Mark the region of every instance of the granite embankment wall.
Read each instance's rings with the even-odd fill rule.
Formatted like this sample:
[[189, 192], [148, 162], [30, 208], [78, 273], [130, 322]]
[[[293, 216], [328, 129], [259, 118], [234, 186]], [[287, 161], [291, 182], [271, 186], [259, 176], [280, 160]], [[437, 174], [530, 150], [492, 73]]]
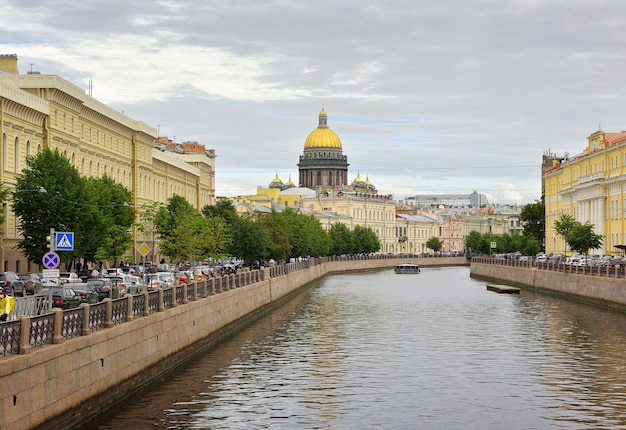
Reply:
[[280, 305], [316, 280], [332, 272], [363, 271], [392, 267], [399, 263], [412, 261], [424, 266], [467, 265], [465, 258], [397, 258], [327, 261], [274, 277], [266, 267], [262, 281], [232, 289], [182, 304], [78, 337], [56, 339], [57, 343], [34, 348], [25, 353], [3, 357], [0, 361], [0, 429], [43, 429], [66, 428], [84, 421], [128, 396], [182, 363], [190, 363], [189, 359], [209, 348], [234, 331]]
[[510, 285], [525, 289], [530, 289], [544, 293], [595, 305], [626, 311], [626, 280], [622, 277], [596, 276], [539, 269], [535, 267], [518, 267], [507, 265], [484, 263], [477, 262], [473, 258], [470, 268], [470, 276], [491, 282]]

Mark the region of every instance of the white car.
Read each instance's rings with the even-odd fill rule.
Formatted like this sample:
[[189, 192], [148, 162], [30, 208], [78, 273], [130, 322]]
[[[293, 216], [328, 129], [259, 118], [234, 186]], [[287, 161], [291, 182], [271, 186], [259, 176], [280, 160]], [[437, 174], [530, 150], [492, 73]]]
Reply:
[[82, 279], [74, 272], [61, 272], [59, 275], [59, 281], [61, 284], [66, 283], [81, 283]]
[[176, 281], [173, 273], [169, 272], [158, 272], [150, 275], [150, 288], [168, 288], [174, 285]]

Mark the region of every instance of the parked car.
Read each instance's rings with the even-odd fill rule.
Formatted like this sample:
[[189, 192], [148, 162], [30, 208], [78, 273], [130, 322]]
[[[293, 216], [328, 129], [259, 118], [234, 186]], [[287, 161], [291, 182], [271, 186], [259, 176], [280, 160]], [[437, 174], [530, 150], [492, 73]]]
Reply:
[[129, 288], [128, 292], [134, 294], [145, 292], [148, 288], [147, 284], [146, 283], [141, 276], [130, 276], [131, 281], [131, 285]]
[[78, 283], [82, 282], [82, 280], [76, 273], [72, 272], [61, 272], [59, 275], [59, 282], [62, 283]]
[[80, 297], [82, 303], [90, 303], [88, 304], [96, 303], [100, 301], [98, 295], [93, 286], [86, 283], [72, 283], [71, 287]]
[[113, 280], [110, 278], [91, 278], [86, 283], [98, 294], [98, 300], [101, 301], [107, 298], [111, 298], [114, 289]]
[[158, 272], [150, 275], [150, 288], [168, 288], [175, 285], [176, 281], [173, 273], [169, 272]]
[[24, 283], [24, 287], [26, 291], [26, 294], [35, 294], [39, 292], [43, 286], [41, 277], [36, 273], [23, 273], [17, 275]]
[[66, 286], [61, 286], [57, 287], [44, 287], [34, 296], [39, 300], [46, 300], [50, 298], [52, 299], [52, 307], [56, 307], [64, 309], [68, 309], [78, 307], [82, 302], [79, 294], [74, 290]]
[[24, 283], [18, 276], [15, 272], [7, 271], [0, 274], [0, 286], [4, 289], [5, 293], [11, 296], [17, 296], [15, 295], [24, 296], [26, 293], [26, 291]]

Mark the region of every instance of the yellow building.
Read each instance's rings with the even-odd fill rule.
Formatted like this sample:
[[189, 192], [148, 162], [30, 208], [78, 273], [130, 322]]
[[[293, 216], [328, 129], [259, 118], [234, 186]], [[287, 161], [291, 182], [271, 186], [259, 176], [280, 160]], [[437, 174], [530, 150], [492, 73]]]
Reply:
[[[46, 75], [35, 72], [18, 74], [17, 55], [0, 55], [0, 131], [2, 138], [0, 179], [3, 189], [14, 189], [15, 179], [25, 165], [25, 158], [47, 147], [63, 154], [82, 175], [99, 177], [105, 174], [131, 190], [133, 198], [131, 205], [138, 209], [143, 205], [155, 201], [164, 203], [175, 194], [183, 196], [199, 210], [205, 205], [214, 203], [215, 154], [185, 151], [179, 153], [165, 150], [155, 143], [156, 129], [114, 110], [86, 94], [84, 90], [55, 75]], [[2, 261], [5, 270], [24, 271], [35, 270], [14, 247], [20, 238], [16, 220], [8, 202], [3, 202], [3, 209], [7, 219], [3, 228], [2, 247]], [[135, 250], [142, 239], [134, 230]], [[139, 255], [135, 251], [134, 260], [140, 260]]]
[[569, 251], [563, 238], [557, 235], [554, 229], [554, 222], [563, 214], [568, 214], [577, 221], [594, 225], [594, 233], [604, 236], [602, 248], [588, 251], [593, 254], [614, 254], [622, 252], [615, 246], [626, 244], [626, 132], [612, 133], [597, 131], [588, 137], [588, 144], [582, 153], [573, 157], [566, 156], [558, 157], [549, 153], [544, 155], [542, 174], [542, 185], [544, 189], [546, 217], [545, 248], [547, 252], [564, 253]]

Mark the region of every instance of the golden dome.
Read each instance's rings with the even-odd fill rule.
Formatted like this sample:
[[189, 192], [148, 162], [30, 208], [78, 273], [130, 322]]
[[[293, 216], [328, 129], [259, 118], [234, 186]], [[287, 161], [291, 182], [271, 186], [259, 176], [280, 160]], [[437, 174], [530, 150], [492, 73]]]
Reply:
[[287, 187], [295, 187], [295, 185], [292, 181], [291, 179], [291, 175], [290, 174], [289, 179], [285, 185]]
[[340, 140], [336, 133], [329, 128], [327, 124], [327, 115], [324, 109], [322, 109], [319, 115], [319, 126], [309, 134], [305, 141], [304, 148], [336, 148], [341, 149], [342, 145]]

